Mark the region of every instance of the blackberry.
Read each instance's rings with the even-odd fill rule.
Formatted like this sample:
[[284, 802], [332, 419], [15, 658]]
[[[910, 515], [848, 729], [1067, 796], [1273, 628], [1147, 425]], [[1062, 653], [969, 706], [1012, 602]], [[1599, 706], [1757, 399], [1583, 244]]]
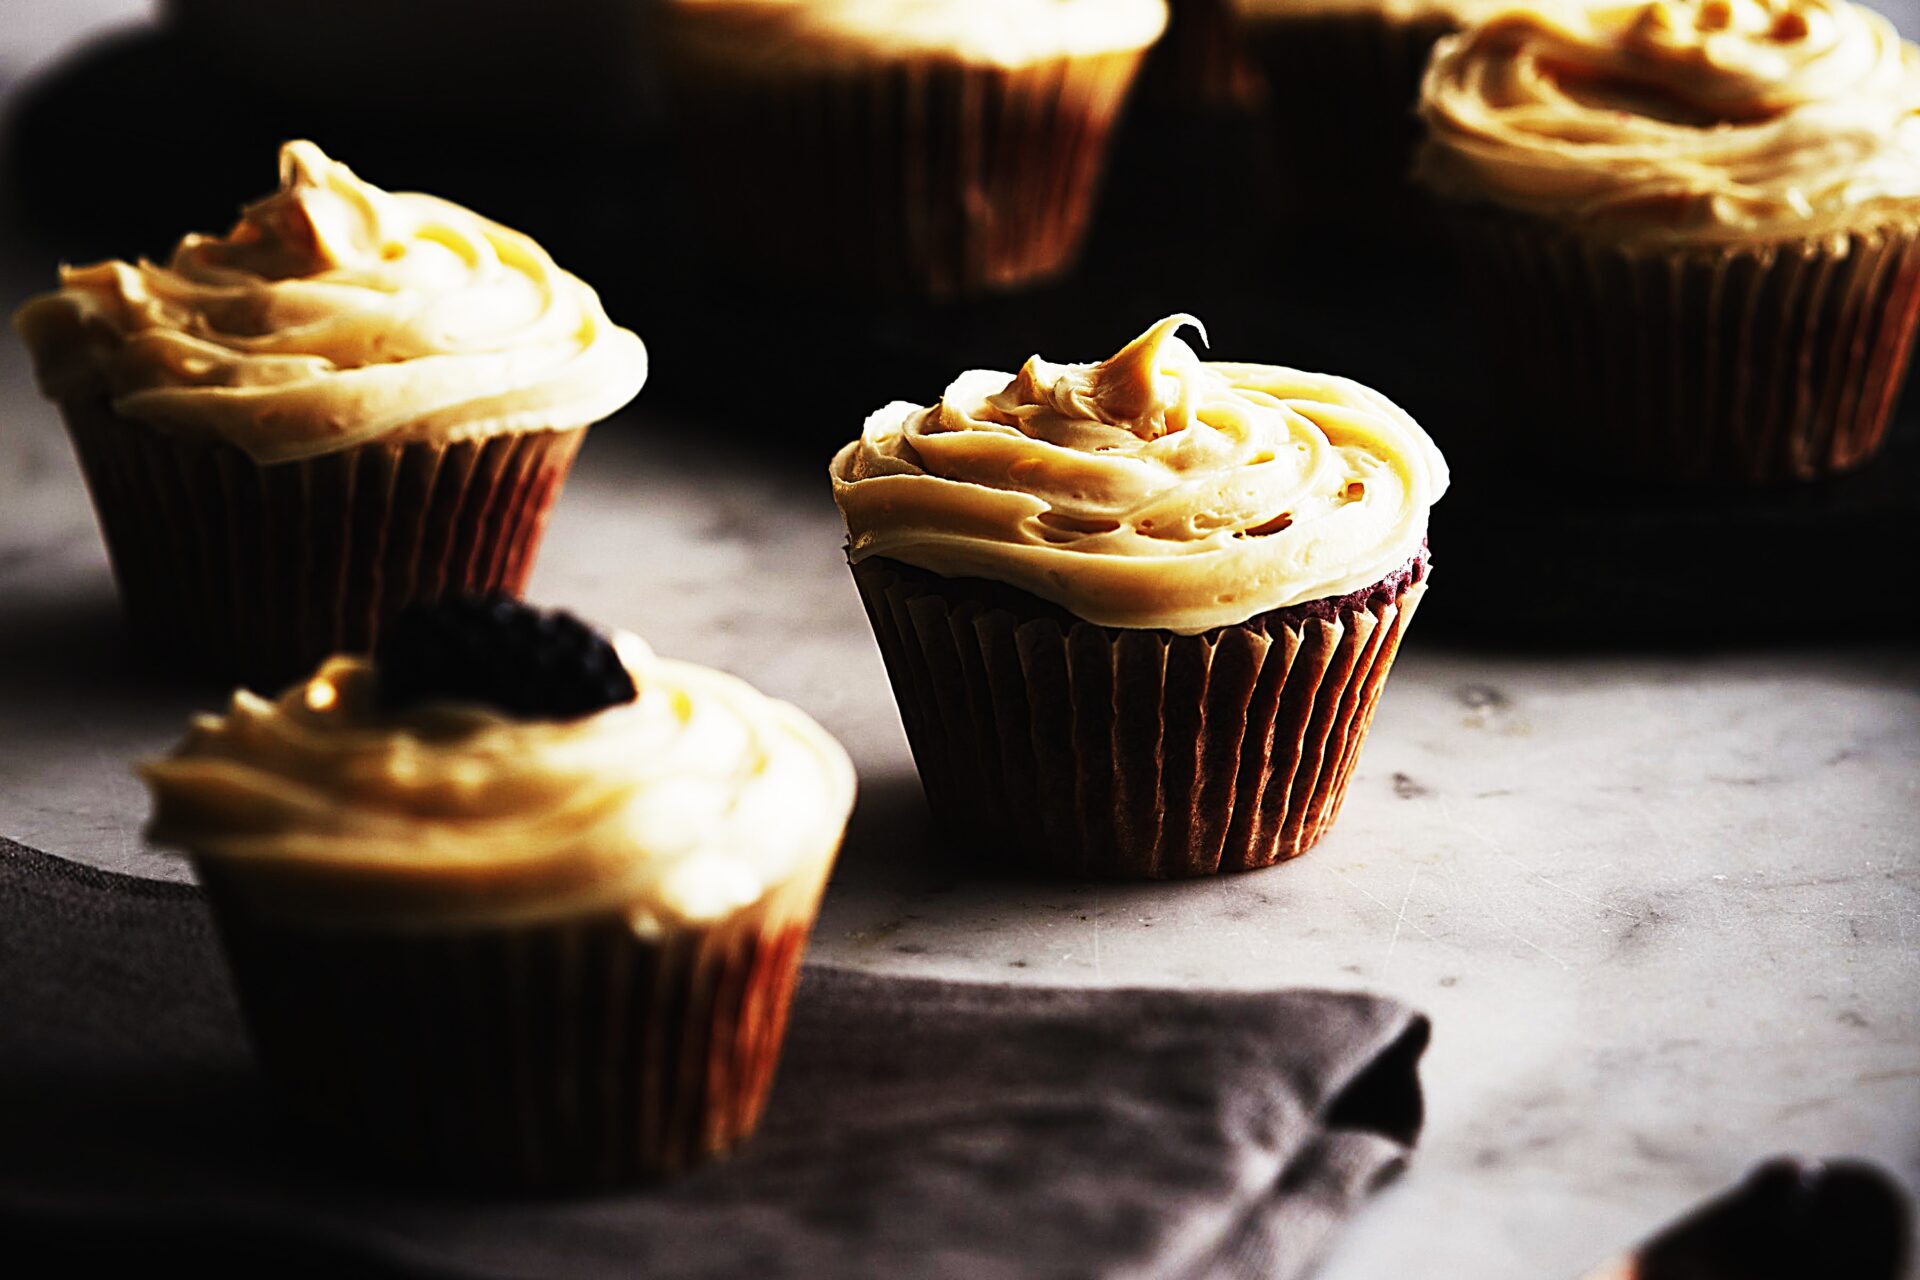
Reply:
[[635, 699], [637, 689], [608, 638], [567, 612], [541, 610], [504, 596], [452, 596], [408, 606], [383, 625], [374, 653], [382, 707], [395, 710], [441, 701], [481, 704], [521, 720], [570, 720]]

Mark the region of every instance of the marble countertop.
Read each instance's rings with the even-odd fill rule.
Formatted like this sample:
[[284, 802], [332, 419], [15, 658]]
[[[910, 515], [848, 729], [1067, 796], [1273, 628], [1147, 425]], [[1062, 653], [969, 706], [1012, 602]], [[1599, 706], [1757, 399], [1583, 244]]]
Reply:
[[[1423, 646], [1417, 624], [1377, 719], [1339, 825], [1308, 857], [1266, 872], [1199, 883], [1123, 886], [982, 879], [931, 855], [916, 781], [883, 673], [840, 556], [835, 511], [814, 468], [756, 470], [691, 446], [643, 413], [596, 429], [556, 516], [531, 594], [646, 633], [662, 651], [723, 666], [807, 708], [849, 745], [864, 779], [859, 815], [813, 942], [815, 962], [907, 973], [1042, 983], [1367, 987], [1397, 994], [1433, 1015], [1436, 1034], [1425, 1070], [1431, 1123], [1411, 1173], [1352, 1227], [1323, 1273], [1334, 1280], [1395, 1275], [1570, 1276], [1773, 1151], [1866, 1155], [1920, 1181], [1920, 657], [1851, 643], [1790, 653], [1677, 659], [1493, 659]], [[0, 773], [0, 832], [55, 853], [135, 874], [178, 877], [180, 866], [140, 845], [144, 800], [127, 762], [171, 743], [188, 713], [219, 693], [150, 688], [122, 665], [111, 585], [87, 502], [52, 413], [26, 393], [17, 351], [0, 358]]]
[[[1321, 1272], [1325, 1280], [1472, 1275], [1482, 1280], [1573, 1277], [1770, 1153], [1866, 1156], [1920, 1186], [1920, 650], [1886, 648], [1845, 611], [1795, 624], [1831, 634], [1793, 649], [1680, 657], [1528, 658], [1440, 649], [1412, 629], [1335, 830], [1303, 860], [1265, 872], [1198, 883], [1122, 887], [979, 877], [930, 853], [918, 788], [884, 675], [843, 562], [822, 460], [756, 462], [718, 453], [649, 414], [642, 408], [594, 431], [555, 517], [530, 594], [645, 633], [661, 651], [727, 668], [811, 711], [849, 746], [863, 777], [860, 810], [812, 945], [814, 962], [894, 972], [1032, 983], [1364, 987], [1396, 994], [1432, 1015], [1436, 1034], [1424, 1069], [1430, 1123], [1410, 1172], [1347, 1230]], [[53, 411], [33, 396], [17, 343], [0, 340], [0, 834], [101, 867], [168, 878], [182, 869], [140, 844], [145, 799], [127, 764], [166, 746], [217, 691], [156, 689], [128, 672], [118, 644], [113, 590], [87, 501]], [[0, 263], [0, 305], [8, 308], [45, 276], [45, 264]], [[1436, 592], [1446, 591], [1446, 548], [1436, 549]]]

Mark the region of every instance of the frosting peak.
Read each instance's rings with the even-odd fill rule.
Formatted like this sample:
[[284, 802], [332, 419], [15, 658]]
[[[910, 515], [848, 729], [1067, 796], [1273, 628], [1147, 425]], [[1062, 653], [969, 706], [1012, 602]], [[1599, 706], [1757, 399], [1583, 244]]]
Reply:
[[960, 375], [931, 408], [896, 402], [876, 412], [830, 470], [854, 560], [883, 556], [948, 576], [985, 578], [1017, 586], [1096, 624], [1195, 633], [1305, 601], [1346, 594], [1379, 582], [1420, 552], [1430, 507], [1447, 486], [1447, 466], [1423, 431], [1384, 396], [1345, 379], [1265, 365], [1203, 362], [1176, 334], [1194, 319], [1175, 315], [1159, 322], [1108, 361], [1074, 366], [1030, 359], [1016, 376], [980, 370]]
[[599, 420], [633, 398], [645, 378], [647, 357], [638, 337], [610, 322], [591, 288], [558, 267], [533, 240], [441, 199], [374, 188], [309, 142], [290, 142], [280, 150], [280, 190], [248, 207], [227, 236], [187, 235], [166, 264], [113, 262], [61, 270], [62, 289], [26, 303], [16, 318], [47, 393], [57, 398], [106, 395], [117, 413], [160, 429], [224, 439], [264, 463], [306, 458], [377, 438], [455, 440], [509, 431], [577, 428]]
[[1060, 425], [1090, 422], [1123, 428], [1146, 442], [1185, 427], [1192, 421], [1193, 388], [1204, 371], [1193, 350], [1174, 335], [1187, 325], [1198, 329], [1205, 342], [1205, 328], [1193, 317], [1181, 313], [1160, 321], [1107, 361], [1085, 365], [1054, 365], [1032, 355], [1007, 389], [987, 399], [996, 418], [1042, 439], [1060, 434]]
[[246, 207], [234, 229], [225, 238], [188, 235], [178, 250], [180, 259], [211, 271], [221, 270], [273, 280], [317, 274], [379, 251], [373, 233], [378, 221], [377, 202], [389, 197], [357, 181], [347, 167], [328, 158], [312, 142], [296, 141], [283, 145], [279, 159], [280, 191]]
[[1638, 0], [1627, 4], [1553, 5], [1507, 10], [1440, 44], [1424, 78], [1421, 109], [1430, 133], [1419, 164], [1424, 180], [1447, 196], [1495, 201], [1527, 212], [1632, 225], [1662, 235], [1709, 238], [1771, 232], [1818, 233], [1892, 211], [1911, 217], [1920, 198], [1920, 53], [1881, 16], [1846, 0]]

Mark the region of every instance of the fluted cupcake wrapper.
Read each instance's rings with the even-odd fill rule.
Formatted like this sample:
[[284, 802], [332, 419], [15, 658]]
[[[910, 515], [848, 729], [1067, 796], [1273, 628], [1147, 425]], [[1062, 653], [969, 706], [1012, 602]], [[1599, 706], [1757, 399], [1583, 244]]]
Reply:
[[374, 441], [306, 460], [262, 465], [234, 446], [170, 436], [117, 416], [101, 402], [68, 402], [62, 409], [101, 524], [130, 630], [143, 655], [165, 666], [272, 690], [302, 675], [328, 654], [369, 650], [381, 621], [409, 602], [461, 591], [520, 592], [585, 429], [509, 434], [452, 443]]
[[1654, 486], [1702, 483], [1746, 488], [1814, 478], [1856, 467], [1881, 447], [1904, 378], [1920, 307], [1920, 225], [1885, 225], [1838, 236], [1779, 244], [1650, 246], [1610, 242], [1557, 228], [1541, 219], [1463, 207], [1451, 217], [1499, 363], [1498, 380], [1516, 395], [1493, 430], [1513, 433], [1512, 443], [1574, 468], [1568, 475], [1623, 479]]
[[1335, 226], [1390, 224], [1417, 231], [1408, 206], [1416, 192], [1407, 178], [1421, 130], [1415, 112], [1421, 79], [1434, 44], [1458, 25], [1443, 16], [1397, 20], [1380, 13], [1301, 13], [1246, 23], [1248, 56], [1260, 76], [1270, 132], [1275, 202], [1297, 221]]
[[1015, 69], [973, 67], [934, 58], [827, 74], [756, 78], [733, 71], [690, 65], [676, 77], [675, 98], [691, 185], [700, 199], [709, 245], [733, 265], [859, 294], [874, 293], [944, 298], [1010, 288], [1044, 279], [1069, 266], [1086, 234], [1115, 123], [1141, 60], [1139, 51], [1053, 60]]
[[825, 873], [802, 879], [716, 924], [649, 935], [616, 913], [546, 922], [437, 929], [305, 924], [260, 911], [245, 890], [244, 873], [202, 860], [197, 868], [209, 895], [255, 1053], [283, 1108], [309, 1138], [353, 1161], [373, 1159], [398, 1176], [430, 1183], [498, 1189], [586, 1189], [659, 1178], [721, 1155], [753, 1133], [771, 1088], [802, 958]]
[[1297, 856], [1313, 845], [1334, 821], [1402, 636], [1426, 585], [1413, 582], [1387, 602], [1285, 627], [1256, 619], [1194, 636], [1094, 626], [1043, 605], [1026, 614], [1006, 605], [1006, 597], [877, 557], [853, 565], [934, 818], [961, 850], [1034, 868], [1098, 878], [1180, 878], [1259, 868]]

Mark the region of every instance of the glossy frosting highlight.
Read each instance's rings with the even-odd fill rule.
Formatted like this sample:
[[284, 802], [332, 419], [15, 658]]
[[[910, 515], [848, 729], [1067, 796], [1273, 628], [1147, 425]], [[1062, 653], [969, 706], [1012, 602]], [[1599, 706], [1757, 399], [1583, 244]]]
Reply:
[[264, 464], [306, 458], [380, 439], [453, 441], [505, 432], [584, 427], [609, 415], [637, 394], [646, 376], [646, 351], [636, 335], [611, 323], [592, 288], [562, 269], [530, 238], [433, 196], [379, 191], [305, 141], [280, 150], [281, 190], [247, 208], [227, 236], [187, 235], [166, 264], [113, 261], [61, 270], [61, 289], [30, 301], [16, 317], [45, 391], [56, 399], [105, 395], [118, 415], [163, 429], [225, 440]]
[[1167, 0], [668, 0], [675, 36], [683, 51], [727, 65], [825, 67], [923, 56], [1010, 68], [1061, 57], [1139, 50], [1156, 41], [1167, 21]]
[[1176, 332], [1198, 321], [1178, 315], [1161, 321], [1106, 362], [1066, 366], [1031, 357], [1017, 375], [976, 370], [958, 377], [935, 406], [892, 403], [869, 417], [861, 437], [840, 450], [831, 467], [835, 497], [848, 526], [851, 558], [886, 557], [950, 577], [978, 577], [1011, 584], [1099, 625], [1196, 633], [1286, 606], [1361, 590], [1406, 564], [1422, 547], [1431, 505], [1448, 487], [1447, 465], [1423, 430], [1387, 398], [1350, 380], [1266, 365], [1201, 361]]
[[1920, 50], [1901, 39], [1886, 18], [1844, 0], [1657, 0], [1625, 5], [1559, 5], [1506, 11], [1440, 44], [1425, 78], [1420, 109], [1430, 132], [1419, 163], [1422, 179], [1441, 194], [1569, 220], [1599, 222], [1679, 238], [1738, 238], [1773, 232], [1801, 235], [1848, 229], [1879, 218], [1911, 219], [1920, 207]]
[[173, 755], [142, 767], [156, 800], [150, 838], [203, 858], [244, 863], [255, 879], [281, 873], [306, 911], [429, 921], [531, 917], [602, 908], [623, 910], [643, 933], [720, 919], [833, 858], [853, 800], [853, 768], [838, 743], [804, 714], [721, 672], [659, 658], [632, 636], [617, 638], [639, 693], [634, 701], [573, 721], [514, 720], [481, 708], [448, 704], [390, 713], [377, 707], [377, 672], [367, 659], [336, 657], [274, 701], [236, 691], [225, 714], [200, 716]]

